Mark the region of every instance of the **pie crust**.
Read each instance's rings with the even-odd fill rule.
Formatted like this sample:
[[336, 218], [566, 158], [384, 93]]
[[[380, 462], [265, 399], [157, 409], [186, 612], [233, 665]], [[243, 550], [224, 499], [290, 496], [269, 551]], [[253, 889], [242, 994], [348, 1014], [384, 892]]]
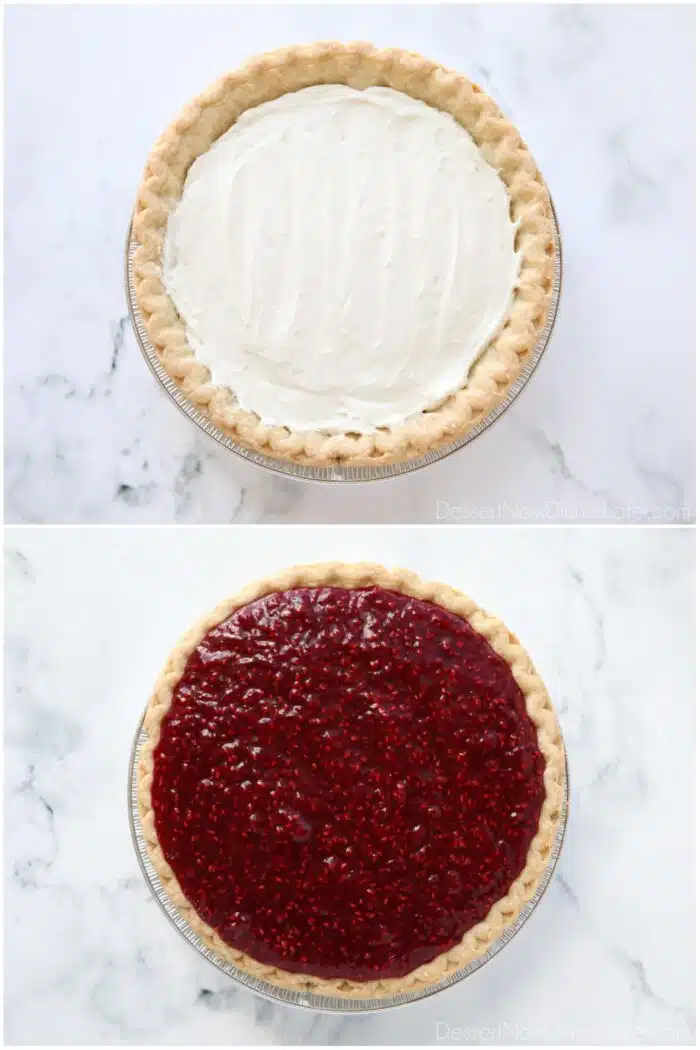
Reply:
[[[427, 582], [406, 569], [389, 570], [378, 564], [327, 563], [297, 566], [250, 585], [230, 599], [224, 601], [188, 631], [170, 655], [145, 712], [143, 727], [147, 735], [141, 750], [138, 772], [138, 801], [143, 834], [151, 862], [170, 900], [200, 939], [219, 957], [250, 975], [282, 988], [346, 998], [379, 998], [419, 990], [438, 983], [483, 954], [518, 917], [535, 892], [550, 859], [562, 813], [565, 755], [556, 716], [548, 693], [521, 644], [499, 619], [485, 612], [461, 592], [441, 583]], [[505, 897], [495, 903], [484, 920], [467, 931], [460, 943], [404, 977], [366, 981], [318, 978], [263, 964], [226, 944], [212, 928], [202, 921], [184, 895], [160, 847], [151, 796], [155, 750], [159, 741], [162, 720], [170, 707], [175, 690], [189, 658], [207, 633], [235, 610], [266, 595], [295, 588], [329, 586], [351, 589], [374, 586], [437, 604], [468, 622], [472, 629], [487, 640], [491, 648], [505, 660], [524, 697], [527, 712], [536, 729], [538, 746], [545, 762], [543, 778], [545, 793], [537, 833], [530, 845], [525, 866]]]
[[[303, 465], [379, 466], [418, 457], [458, 439], [487, 415], [507, 394], [531, 356], [546, 322], [551, 301], [556, 229], [546, 185], [522, 139], [489, 96], [465, 77], [417, 54], [397, 49], [378, 49], [367, 43], [329, 43], [284, 48], [253, 59], [237, 70], [225, 75], [188, 105], [157, 142], [147, 163], [133, 215], [132, 233], [137, 243], [133, 264], [135, 295], [147, 332], [164, 369], [186, 395], [215, 426], [244, 448]], [[198, 362], [187, 341], [185, 327], [165, 289], [162, 277], [163, 251], [170, 208], [179, 200], [190, 164], [230, 128], [243, 111], [292, 91], [324, 83], [343, 83], [355, 88], [382, 86], [396, 89], [450, 114], [466, 129], [505, 185], [511, 202], [511, 218], [517, 226], [515, 245], [521, 256], [521, 268], [511, 307], [500, 330], [473, 365], [462, 389], [399, 426], [378, 428], [366, 434], [299, 431], [264, 424], [255, 414], [241, 407], [230, 389], [212, 384], [209, 370]]]

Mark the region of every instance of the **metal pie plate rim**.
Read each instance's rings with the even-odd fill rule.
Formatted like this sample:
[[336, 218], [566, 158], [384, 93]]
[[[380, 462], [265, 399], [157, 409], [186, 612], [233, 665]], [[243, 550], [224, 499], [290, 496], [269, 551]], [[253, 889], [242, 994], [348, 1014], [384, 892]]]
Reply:
[[152, 894], [171, 923], [192, 947], [220, 971], [247, 989], [269, 1001], [322, 1013], [354, 1016], [401, 1007], [427, 998], [458, 983], [475, 973], [490, 961], [512, 940], [532, 914], [550, 885], [561, 851], [568, 821], [569, 801], [569, 779], [568, 760], [564, 746], [565, 764], [561, 816], [549, 861], [535, 892], [518, 917], [491, 946], [486, 952], [441, 981], [423, 989], [375, 999], [350, 999], [282, 988], [254, 976], [223, 960], [203, 942], [170, 900], [151, 862], [143, 834], [138, 802], [138, 767], [141, 748], [148, 737], [143, 727], [145, 715], [144, 710], [132, 747], [129, 766], [128, 805], [131, 836], [141, 870]]
[[498, 404], [472, 428], [454, 441], [419, 457], [394, 464], [356, 467], [340, 465], [317, 467], [299, 464], [245, 448], [213, 424], [188, 398], [163, 367], [150, 340], [138, 307], [133, 280], [133, 257], [138, 243], [132, 236], [132, 222], [129, 223], [125, 249], [125, 283], [127, 303], [132, 327], [141, 351], [154, 376], [176, 406], [210, 438], [237, 456], [271, 472], [300, 480], [322, 483], [362, 483], [393, 478], [422, 469], [451, 455], [467, 445], [487, 430], [517, 398], [535, 371], [549, 342], [556, 318], [561, 294], [562, 260], [560, 229], [551, 194], [549, 198], [554, 225], [554, 269], [552, 283], [552, 297], [547, 318], [536, 347], [515, 381]]

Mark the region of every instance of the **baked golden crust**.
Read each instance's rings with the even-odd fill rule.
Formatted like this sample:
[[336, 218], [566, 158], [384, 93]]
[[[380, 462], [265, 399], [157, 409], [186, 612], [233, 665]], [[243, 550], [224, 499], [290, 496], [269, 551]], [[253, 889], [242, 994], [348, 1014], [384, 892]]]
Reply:
[[[397, 49], [379, 49], [365, 43], [320, 43], [281, 49], [258, 57], [220, 79], [188, 105], [158, 141], [149, 158], [137, 198], [132, 227], [137, 246], [133, 268], [136, 299], [150, 339], [165, 370], [210, 421], [238, 444], [254, 451], [306, 465], [378, 466], [417, 457], [463, 436], [503, 399], [531, 356], [546, 322], [552, 294], [555, 230], [548, 192], [534, 161], [515, 128], [481, 89], [463, 76], [416, 54]], [[517, 224], [516, 247], [521, 254], [521, 271], [510, 310], [501, 329], [471, 369], [463, 387], [444, 401], [400, 426], [377, 429], [368, 434], [303, 432], [266, 424], [237, 403], [234, 391], [212, 384], [209, 370], [198, 361], [188, 345], [184, 326], [162, 282], [162, 256], [169, 211], [181, 196], [189, 165], [232, 125], [243, 111], [292, 91], [322, 83], [342, 83], [357, 88], [381, 85], [403, 92], [449, 113], [467, 130], [504, 183], [510, 196], [512, 220]]]
[[[334, 562], [294, 567], [251, 585], [219, 605], [185, 634], [170, 656], [147, 707], [143, 723], [147, 736], [141, 751], [138, 775], [138, 799], [142, 828], [150, 859], [171, 901], [204, 943], [225, 961], [254, 976], [283, 988], [345, 998], [379, 998], [412, 991], [436, 984], [487, 951], [519, 915], [534, 894], [550, 858], [561, 819], [565, 765], [563, 742], [549, 695], [525, 650], [499, 619], [484, 612], [464, 594], [444, 584], [424, 581], [409, 570], [390, 570], [372, 563], [349, 564]], [[484, 920], [466, 933], [461, 943], [403, 978], [371, 981], [330, 980], [286, 972], [278, 967], [262, 964], [225, 943], [197, 914], [182, 892], [159, 844], [151, 798], [155, 749], [159, 741], [161, 724], [189, 658], [206, 633], [229, 616], [236, 609], [271, 593], [302, 586], [332, 586], [354, 589], [374, 585], [438, 604], [467, 621], [509, 665], [512, 673], [523, 694], [528, 714], [536, 728], [539, 747], [545, 761], [544, 781], [545, 795], [537, 833], [531, 844], [524, 869], [505, 897], [495, 903]]]

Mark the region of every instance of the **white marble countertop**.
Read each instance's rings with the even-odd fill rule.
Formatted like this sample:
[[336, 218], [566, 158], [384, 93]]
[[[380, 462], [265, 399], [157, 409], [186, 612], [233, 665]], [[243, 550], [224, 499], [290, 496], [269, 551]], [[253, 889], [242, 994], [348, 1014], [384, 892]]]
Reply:
[[[694, 1028], [693, 730], [695, 717], [692, 594], [693, 533], [686, 529], [614, 529], [386, 530], [230, 529], [181, 529], [7, 529], [5, 1039], [11, 1045], [434, 1044], [693, 1044]], [[339, 557], [401, 564], [464, 588], [518, 632], [551, 690], [568, 746], [573, 801], [567, 837], [555, 879], [532, 918], [498, 958], [465, 982], [424, 1002], [366, 1019], [314, 1015], [261, 1001], [202, 960], [168, 923], [143, 882], [130, 838], [126, 800], [127, 765], [132, 738], [155, 677], [175, 641], [193, 620], [248, 580], [290, 563]]]
[[[6, 516], [12, 522], [429, 522], [451, 514], [465, 519], [624, 520], [657, 517], [694, 519], [693, 463], [694, 315], [694, 12], [691, 6], [241, 6], [12, 7], [6, 14], [6, 288]], [[554, 337], [535, 377], [504, 418], [469, 448], [426, 471], [400, 480], [341, 490], [288, 481], [251, 467], [209, 441], [166, 400], [142, 361], [127, 319], [122, 281], [124, 237], [142, 167], [156, 137], [185, 103], [222, 71], [267, 48], [321, 38], [364, 39], [423, 52], [481, 81], [517, 124], [547, 177], [561, 222], [564, 247], [564, 293]]]

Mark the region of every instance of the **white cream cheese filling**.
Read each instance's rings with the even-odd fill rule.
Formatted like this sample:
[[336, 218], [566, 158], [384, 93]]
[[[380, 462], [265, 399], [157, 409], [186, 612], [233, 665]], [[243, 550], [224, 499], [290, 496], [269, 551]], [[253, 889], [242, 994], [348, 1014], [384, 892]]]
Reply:
[[188, 340], [198, 359], [210, 369], [214, 384], [230, 387], [243, 407], [257, 414], [264, 423], [295, 429], [364, 432], [406, 421], [462, 387], [470, 367], [500, 328], [509, 309], [520, 266], [506, 188], [469, 135], [451, 116], [392, 89], [321, 85], [290, 93], [249, 110], [189, 168], [182, 196], [169, 217], [164, 254], [164, 284], [186, 326]]

